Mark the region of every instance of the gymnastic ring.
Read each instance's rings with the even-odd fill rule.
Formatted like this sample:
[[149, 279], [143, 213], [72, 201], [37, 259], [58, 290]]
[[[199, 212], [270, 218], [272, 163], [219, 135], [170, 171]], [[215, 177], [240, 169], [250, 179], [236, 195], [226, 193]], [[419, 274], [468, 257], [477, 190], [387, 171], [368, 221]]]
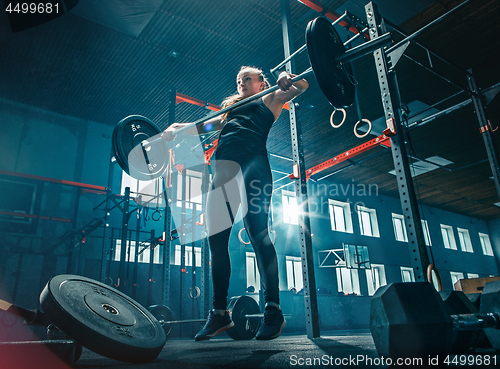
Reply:
[[243, 228], [239, 231], [238, 235], [238, 239], [239, 237], [240, 242], [246, 245], [247, 245], [251, 244], [250, 240], [249, 242], [246, 242], [243, 240], [241, 235], [243, 230], [245, 230], [245, 228]]
[[[192, 299], [196, 299], [200, 297], [201, 293], [200, 288], [196, 286], [193, 288], [192, 286], [189, 290], [189, 297]], [[196, 291], [196, 294], [193, 294], [193, 290]]]
[[[366, 119], [361, 119], [355, 124], [354, 128], [354, 132], [355, 136], [359, 138], [363, 138], [370, 134], [372, 128], [372, 124], [370, 120]], [[367, 123], [369, 127], [366, 133], [362, 134], [357, 133], [357, 129], [358, 125], [362, 122], [363, 122]]]
[[[161, 211], [157, 209], [151, 216], [151, 219], [154, 221], [159, 221], [162, 217]], [[155, 218], [155, 214], [159, 214], [158, 218], [156, 220]]]
[[433, 264], [429, 264], [427, 270], [427, 278], [429, 282], [429, 283], [433, 284], [432, 281], [432, 272], [433, 270], [436, 277], [437, 289], [438, 293], [439, 292], [443, 291], [443, 286], [442, 279], [440, 275], [439, 271], [435, 265]]
[[273, 239], [272, 243], [274, 247], [276, 240], [276, 232], [274, 230], [270, 230], [269, 233], [272, 233], [274, 236], [274, 241]]
[[[346, 111], [342, 108], [338, 109], [336, 108], [332, 113], [330, 119], [330, 123], [333, 128], [339, 128], [342, 126], [346, 119]], [[340, 124], [336, 125], [334, 124], [333, 119], [334, 116], [337, 111], [341, 111], [343, 114], [343, 118]]]

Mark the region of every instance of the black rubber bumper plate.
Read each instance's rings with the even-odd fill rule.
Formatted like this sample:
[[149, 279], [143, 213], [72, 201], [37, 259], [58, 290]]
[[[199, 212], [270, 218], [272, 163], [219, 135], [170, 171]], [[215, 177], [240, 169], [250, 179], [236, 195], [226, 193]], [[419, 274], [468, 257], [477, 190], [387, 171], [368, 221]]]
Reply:
[[101, 355], [117, 360], [133, 363], [142, 363], [149, 362], [157, 358], [166, 341], [166, 335], [160, 323], [143, 307], [139, 303], [117, 290], [97, 281], [85, 277], [73, 275], [59, 275], [49, 281], [40, 295], [40, 302], [44, 312], [48, 317], [60, 330], [83, 346]]

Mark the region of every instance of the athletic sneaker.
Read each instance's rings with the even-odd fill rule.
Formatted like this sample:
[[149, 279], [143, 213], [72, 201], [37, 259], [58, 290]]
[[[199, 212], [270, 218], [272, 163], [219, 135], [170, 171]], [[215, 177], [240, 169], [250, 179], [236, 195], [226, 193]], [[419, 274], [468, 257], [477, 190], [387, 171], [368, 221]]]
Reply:
[[211, 310], [206, 323], [202, 330], [196, 334], [195, 339], [196, 341], [207, 340], [230, 328], [234, 326], [234, 321], [233, 323], [231, 319], [228, 311], [226, 311], [224, 316], [221, 315]]
[[281, 335], [282, 329], [285, 326], [286, 322], [283, 315], [281, 310], [274, 306], [267, 306], [264, 313], [263, 324], [260, 328], [256, 335], [256, 340], [268, 340], [276, 338]]

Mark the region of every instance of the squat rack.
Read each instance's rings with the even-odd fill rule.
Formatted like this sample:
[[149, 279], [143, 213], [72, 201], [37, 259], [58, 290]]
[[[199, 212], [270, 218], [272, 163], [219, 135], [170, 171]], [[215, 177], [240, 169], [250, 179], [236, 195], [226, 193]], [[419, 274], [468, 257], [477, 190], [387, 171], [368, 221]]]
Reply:
[[[373, 53], [385, 116], [390, 142], [390, 146], [396, 173], [399, 194], [404, 216], [412, 264], [417, 281], [425, 281], [430, 264], [419, 214], [418, 203], [412, 179], [409, 160], [404, 141], [402, 118], [402, 107], [394, 67], [411, 41], [425, 29], [441, 21], [472, 0], [465, 0], [464, 2], [409, 36], [403, 34], [405, 38], [387, 50], [379, 49]], [[294, 167], [294, 173], [289, 177], [295, 179], [295, 190], [298, 200], [298, 207], [302, 210], [299, 221], [302, 269], [303, 271], [307, 337], [312, 338], [320, 336], [310, 228], [310, 223], [307, 205], [307, 180], [314, 170], [321, 170], [335, 162], [337, 158], [332, 158], [330, 163], [323, 163], [306, 171], [300, 126], [296, 112], [298, 104], [290, 104], [290, 121]], [[363, 36], [367, 30], [371, 41], [387, 32], [386, 25], [391, 25], [386, 20], [382, 19], [375, 4], [371, 2], [365, 6], [367, 24], [349, 13], [351, 22], [344, 21], [345, 16], [339, 16], [312, 0], [301, 0], [301, 2], [357, 34]], [[498, 155], [491, 132], [491, 126], [485, 115], [480, 92], [476, 84], [471, 70], [465, 71], [428, 50], [432, 54], [467, 76], [469, 87], [468, 91], [474, 104], [480, 127], [484, 140], [497, 192], [500, 198], [500, 169], [498, 161]], [[291, 73], [293, 69], [290, 59], [301, 51], [291, 52], [293, 41], [291, 34], [290, 11], [289, 0], [281, 0], [282, 16], [282, 27], [287, 71]], [[387, 140], [385, 135], [374, 142], [367, 143], [366, 150], [380, 144], [378, 141]], [[458, 87], [463, 88], [443, 77], [431, 69], [430, 71]], [[396, 26], [392, 27], [401, 33]], [[279, 67], [272, 69], [273, 73]]]

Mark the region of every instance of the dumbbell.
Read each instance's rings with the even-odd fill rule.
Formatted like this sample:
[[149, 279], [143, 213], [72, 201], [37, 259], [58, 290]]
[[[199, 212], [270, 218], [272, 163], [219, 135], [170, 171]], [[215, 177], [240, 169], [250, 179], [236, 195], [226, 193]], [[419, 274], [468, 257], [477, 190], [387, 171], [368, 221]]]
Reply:
[[419, 358], [426, 359], [431, 356], [452, 354], [454, 344], [453, 337], [458, 337], [458, 333], [464, 331], [471, 331], [483, 329], [495, 350], [500, 350], [500, 282], [493, 282], [486, 285], [481, 298], [480, 313], [458, 314], [449, 315], [444, 302], [432, 285], [426, 282], [417, 283], [395, 283], [382, 287], [376, 292], [371, 301], [370, 318], [370, 328], [377, 351], [380, 356], [394, 358]]

